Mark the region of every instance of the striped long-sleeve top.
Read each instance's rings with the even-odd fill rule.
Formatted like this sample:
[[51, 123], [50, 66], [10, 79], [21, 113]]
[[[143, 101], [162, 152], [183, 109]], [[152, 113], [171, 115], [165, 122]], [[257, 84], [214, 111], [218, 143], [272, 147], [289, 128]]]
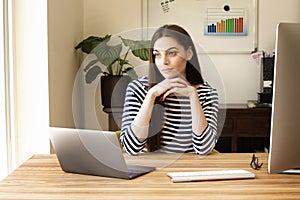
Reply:
[[[161, 132], [161, 151], [170, 153], [187, 152], [194, 152], [203, 155], [210, 153], [214, 147], [218, 139], [217, 129], [218, 95], [216, 89], [213, 88], [206, 82], [197, 88], [198, 97], [208, 124], [202, 134], [198, 137], [192, 130], [192, 118], [191, 114], [190, 101], [188, 97], [181, 97], [167, 96], [164, 102], [164, 120]], [[148, 83], [147, 75], [131, 82], [127, 87], [124, 107], [122, 121], [122, 127], [120, 140], [124, 150], [128, 153], [134, 155], [146, 151], [146, 145], [147, 139], [142, 142], [139, 141], [131, 129], [131, 124], [139, 110], [147, 93]]]

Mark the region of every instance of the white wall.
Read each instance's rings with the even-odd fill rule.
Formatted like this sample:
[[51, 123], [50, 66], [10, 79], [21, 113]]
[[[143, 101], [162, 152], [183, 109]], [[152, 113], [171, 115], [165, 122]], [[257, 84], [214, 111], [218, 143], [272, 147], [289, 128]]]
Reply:
[[257, 92], [259, 91], [260, 85], [259, 73], [260, 71], [256, 64], [249, 54], [216, 54], [212, 55], [209, 55], [218, 70], [223, 81], [225, 92], [225, 102], [220, 103], [247, 103], [247, 100], [257, 99]]
[[[141, 0], [135, 0], [126, 1], [114, 0], [109, 1], [101, 0], [90, 0], [85, 2], [84, 34], [87, 35], [93, 34], [104, 35], [107, 33], [115, 34], [137, 28], [141, 28]], [[246, 103], [248, 100], [257, 99], [257, 93], [260, 89], [260, 69], [252, 58], [250, 54], [212, 54], [210, 56], [217, 69], [220, 73], [222, 77], [226, 94], [226, 103]], [[272, 52], [275, 44], [275, 32], [276, 24], [280, 21], [300, 21], [299, 12], [299, 0], [287, 0], [276, 3], [270, 0], [258, 0], [258, 50], [264, 50], [268, 52]]]
[[1, 79], [0, 86], [0, 97], [1, 95], [0, 102], [0, 132], [3, 134], [0, 134], [0, 155], [1, 153], [0, 160], [0, 164], [1, 162], [0, 169], [0, 180], [1, 180], [6, 176], [8, 171], [7, 152], [7, 147], [6, 140], [7, 142], [6, 127], [6, 109], [5, 104], [6, 102], [4, 96], [5, 98], [5, 78], [4, 51], [4, 39], [3, 41], [4, 35], [4, 13], [3, 15], [4, 8], [3, 10], [4, 6], [3, 7], [4, 2], [2, 1], [0, 4], [0, 27], [1, 25], [0, 32], [0, 39], [1, 37], [0, 44], [0, 64], [1, 62], [0, 69], [0, 81]]
[[[50, 101], [51, 105], [51, 118], [52, 124], [71, 124], [72, 119], [70, 108], [67, 104], [70, 104], [70, 97], [71, 77], [74, 77], [74, 68], [68, 77], [66, 72], [62, 73], [64, 76], [60, 78], [59, 71], [73, 68], [78, 58], [71, 49], [73, 44], [90, 35], [96, 35], [103, 36], [108, 33], [112, 34], [116, 34], [134, 29], [138, 29], [142, 27], [142, 0], [83, 0], [50, 0], [49, 2], [56, 7], [49, 7], [49, 14], [53, 16], [52, 20], [49, 23], [49, 44], [58, 48], [60, 53], [57, 53], [49, 59], [49, 67], [51, 71], [56, 69], [58, 77], [54, 76], [54, 71], [50, 81], [51, 93]], [[249, 54], [220, 54], [218, 55], [210, 55], [212, 60], [223, 79], [226, 95], [227, 103], [246, 103], [247, 100], [253, 99], [257, 99], [257, 93], [260, 87], [259, 79], [260, 75], [260, 70]], [[258, 0], [258, 49], [272, 52], [275, 44], [275, 32], [276, 24], [281, 21], [300, 21], [299, 7], [300, 1], [294, 0], [276, 1], [276, 3], [272, 0]], [[99, 96], [96, 95], [95, 106], [98, 110], [97, 114], [102, 127], [107, 129], [107, 114], [103, 112], [100, 105]], [[61, 79], [63, 78], [68, 79], [68, 85], [62, 86], [66, 89], [59, 88], [62, 87]], [[63, 35], [69, 37], [63, 40]], [[57, 10], [57, 5], [62, 8]], [[54, 16], [55, 15], [61, 16], [59, 18]]]
[[47, 0], [42, 0], [38, 1], [34, 0], [13, 0], [13, 37], [13, 63], [11, 63], [13, 67], [13, 71], [14, 92], [14, 96], [10, 98], [14, 100], [14, 127], [13, 136], [16, 144], [10, 144], [17, 148], [12, 151], [16, 154], [15, 162], [17, 165], [23, 162], [35, 153], [49, 153], [48, 127], [49, 125], [48, 78], [48, 71], [47, 28]]

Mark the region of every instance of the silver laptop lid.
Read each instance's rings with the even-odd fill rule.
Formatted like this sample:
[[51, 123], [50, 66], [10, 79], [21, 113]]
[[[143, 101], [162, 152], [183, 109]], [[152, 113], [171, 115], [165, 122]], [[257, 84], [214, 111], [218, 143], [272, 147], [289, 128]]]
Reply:
[[130, 177], [127, 166], [124, 159], [123, 154], [119, 145], [118, 139], [115, 133], [116, 132], [92, 130], [78, 129], [61, 128], [51, 127], [49, 133], [50, 133], [50, 137], [62, 169], [67, 172], [95, 175], [129, 179]]

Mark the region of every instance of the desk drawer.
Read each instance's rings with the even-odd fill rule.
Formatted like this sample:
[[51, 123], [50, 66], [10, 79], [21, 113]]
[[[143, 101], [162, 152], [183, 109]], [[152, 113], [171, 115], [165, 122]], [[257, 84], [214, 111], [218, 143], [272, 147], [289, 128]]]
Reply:
[[218, 126], [219, 130], [222, 130], [222, 132], [221, 136], [232, 135], [233, 131], [233, 126], [234, 128], [233, 123], [234, 123], [233, 119], [229, 118], [226, 118], [226, 119], [223, 125], [223, 127], [221, 123], [219, 127]]
[[236, 120], [236, 130], [239, 135], [243, 135], [243, 134], [247, 135], [258, 136], [264, 137], [269, 136], [270, 128], [270, 123], [269, 119], [260, 117], [255, 117], [257, 118], [240, 118]]

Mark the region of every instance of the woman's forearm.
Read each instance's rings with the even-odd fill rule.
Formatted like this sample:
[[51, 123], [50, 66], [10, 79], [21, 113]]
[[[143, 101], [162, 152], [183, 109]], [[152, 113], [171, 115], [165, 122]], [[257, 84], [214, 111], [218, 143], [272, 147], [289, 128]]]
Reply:
[[192, 130], [196, 135], [200, 136], [206, 128], [208, 124], [201, 105], [199, 99], [196, 89], [194, 89], [194, 91], [190, 97], [191, 110], [192, 120]]
[[140, 142], [144, 141], [148, 136], [149, 126], [150, 120], [152, 113], [153, 108], [155, 100], [156, 97], [150, 92], [148, 92], [146, 96], [140, 109], [135, 118], [132, 122], [131, 126], [132, 130]]

